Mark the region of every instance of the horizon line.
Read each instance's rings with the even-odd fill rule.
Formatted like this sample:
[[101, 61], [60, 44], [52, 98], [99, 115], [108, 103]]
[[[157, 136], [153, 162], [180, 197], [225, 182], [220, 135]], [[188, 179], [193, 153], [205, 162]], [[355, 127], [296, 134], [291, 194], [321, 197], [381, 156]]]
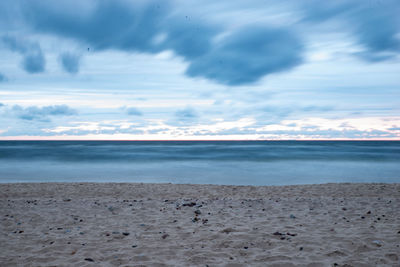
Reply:
[[0, 143], [2, 141], [93, 141], [126, 142], [196, 142], [194, 141], [203, 142], [213, 142], [217, 141], [228, 142], [235, 142], [252, 141], [250, 142], [259, 141], [278, 141], [276, 142], [283, 141], [319, 141], [393, 141], [398, 142], [400, 139], [0, 139]]

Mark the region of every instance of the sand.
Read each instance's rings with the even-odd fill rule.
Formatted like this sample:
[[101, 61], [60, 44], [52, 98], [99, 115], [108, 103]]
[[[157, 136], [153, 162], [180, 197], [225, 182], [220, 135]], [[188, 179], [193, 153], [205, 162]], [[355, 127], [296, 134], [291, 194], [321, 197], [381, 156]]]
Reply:
[[358, 266], [400, 266], [400, 184], [337, 184], [269, 187], [154, 184], [102, 184], [84, 183], [80, 184], [40, 183], [34, 184], [0, 184], [0, 266]]

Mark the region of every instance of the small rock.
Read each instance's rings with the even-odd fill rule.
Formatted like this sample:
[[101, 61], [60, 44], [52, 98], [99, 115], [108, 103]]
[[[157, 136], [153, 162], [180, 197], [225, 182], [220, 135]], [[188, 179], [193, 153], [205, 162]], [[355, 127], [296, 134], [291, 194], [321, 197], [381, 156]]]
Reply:
[[294, 219], [296, 218], [297, 217], [292, 214], [290, 214], [290, 218], [293, 219]]
[[136, 245], [132, 245], [132, 248], [136, 248], [138, 246]]
[[248, 249], [248, 246], [245, 246], [244, 249]]
[[225, 233], [228, 234], [235, 231], [233, 228], [226, 228], [222, 230], [221, 233]]
[[284, 235], [284, 234], [277, 231], [278, 232], [273, 233], [273, 235], [278, 236]]
[[121, 233], [125, 236], [127, 236], [131, 234], [128, 232], [125, 232]]
[[183, 206], [187, 206], [192, 207], [196, 205], [196, 202], [191, 202], [189, 203], [185, 203], [181, 205]]
[[168, 234], [164, 234], [163, 236], [162, 234], [162, 239], [166, 239], [169, 235]]
[[372, 243], [379, 247], [381, 247], [383, 245], [381, 241], [377, 240], [373, 240], [375, 241], [372, 241]]
[[93, 262], [95, 261], [91, 258], [85, 258], [84, 260], [86, 261]]
[[300, 247], [299, 250], [302, 251], [303, 249], [303, 247]]
[[197, 210], [194, 212], [196, 215], [200, 215], [201, 213], [201, 211], [199, 210]]

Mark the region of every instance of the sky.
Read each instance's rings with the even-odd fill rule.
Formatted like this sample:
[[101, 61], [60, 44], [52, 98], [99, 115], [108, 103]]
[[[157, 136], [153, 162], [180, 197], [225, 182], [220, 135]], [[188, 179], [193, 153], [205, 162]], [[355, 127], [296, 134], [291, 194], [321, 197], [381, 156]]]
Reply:
[[396, 0], [338, 0], [332, 1], [296, 0], [250, 0], [246, 1], [232, 0], [162, 0], [158, 1], [98, 0], [1, 0], [0, 5], [0, 140], [284, 140], [369, 139], [400, 140], [400, 15], [400, 2]]

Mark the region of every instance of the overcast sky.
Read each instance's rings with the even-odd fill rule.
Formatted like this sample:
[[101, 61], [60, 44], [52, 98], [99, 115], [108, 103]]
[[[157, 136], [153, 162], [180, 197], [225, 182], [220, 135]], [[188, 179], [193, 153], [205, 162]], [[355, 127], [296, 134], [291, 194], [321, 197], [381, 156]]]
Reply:
[[201, 0], [162, 1], [82, 0], [1, 0], [0, 5], [0, 139], [290, 139], [400, 139], [400, 1], [394, 0], [331, 1]]

